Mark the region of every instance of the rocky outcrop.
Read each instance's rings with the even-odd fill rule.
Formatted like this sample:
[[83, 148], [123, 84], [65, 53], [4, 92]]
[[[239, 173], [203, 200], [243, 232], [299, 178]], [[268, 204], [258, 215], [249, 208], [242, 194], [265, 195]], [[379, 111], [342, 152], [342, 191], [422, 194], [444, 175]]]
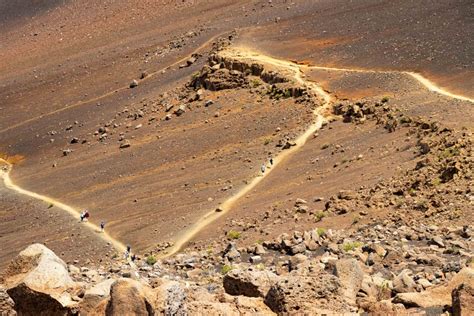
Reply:
[[278, 281], [278, 276], [269, 271], [258, 271], [246, 270], [246, 271], [235, 269], [226, 274], [223, 280], [224, 290], [231, 295], [241, 295], [249, 297], [265, 297], [269, 291], [270, 287]]
[[357, 260], [353, 259], [345, 259], [336, 261], [334, 272], [338, 278], [341, 284], [342, 290], [341, 288], [342, 293], [346, 299], [350, 304], [355, 305], [356, 299], [357, 294], [361, 288], [364, 274]]
[[216, 296], [201, 288], [189, 289], [189, 301], [187, 305], [188, 315], [220, 315], [225, 316], [229, 315], [233, 316], [248, 315], [261, 315], [259, 316], [275, 315], [275, 313], [271, 311], [269, 307], [265, 305], [262, 298], [254, 298], [242, 296], [233, 296], [225, 294]]
[[474, 315], [474, 286], [471, 284], [467, 284], [463, 283], [453, 289], [452, 294], [452, 312], [454, 316], [469, 315]]
[[11, 263], [5, 272], [4, 284], [7, 290], [8, 295], [12, 298], [15, 303], [15, 310], [20, 314], [30, 314], [34, 310], [36, 315], [71, 315], [75, 313], [76, 304], [71, 300], [71, 293], [76, 289], [77, 285], [69, 276], [66, 264], [50, 250], [41, 244], [33, 244], [21, 252]]
[[150, 298], [151, 289], [147, 289], [145, 285], [132, 279], [119, 279], [112, 284], [110, 290], [110, 297], [106, 309], [106, 315], [154, 315], [154, 309], [151, 304], [154, 300]]
[[[396, 295], [393, 301], [397, 303], [400, 303], [408, 307], [420, 307], [425, 308], [449, 306], [451, 305], [453, 289], [454, 290], [463, 283], [465, 285], [461, 288], [474, 287], [474, 269], [466, 267], [459, 272], [446, 286], [437, 287], [433, 289], [421, 292], [416, 292], [400, 293]], [[462, 298], [462, 291], [461, 296]]]
[[175, 315], [179, 316], [187, 314], [187, 309], [186, 300], [187, 296], [185, 291], [183, 287], [180, 283], [172, 281], [165, 281], [157, 290], [157, 311], [166, 315]]
[[303, 312], [309, 314], [338, 313], [351, 312], [349, 307], [342, 297], [341, 289], [341, 285], [337, 277], [322, 271], [311, 275], [290, 275], [283, 278], [271, 287], [265, 299], [265, 303], [276, 313], [281, 314], [294, 314], [299, 312]]
[[116, 280], [114, 279], [107, 279], [86, 290], [82, 301], [80, 304], [80, 308], [81, 313], [88, 315], [105, 315], [106, 308], [110, 297], [110, 292], [112, 284], [114, 284]]

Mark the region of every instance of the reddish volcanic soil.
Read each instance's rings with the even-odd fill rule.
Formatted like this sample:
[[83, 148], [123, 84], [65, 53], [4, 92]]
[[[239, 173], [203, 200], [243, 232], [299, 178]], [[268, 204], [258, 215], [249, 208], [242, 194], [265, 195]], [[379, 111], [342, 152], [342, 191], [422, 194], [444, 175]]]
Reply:
[[[49, 196], [80, 210], [89, 208], [94, 224], [105, 220], [110, 235], [141, 253], [160, 244], [174, 240], [201, 217], [237, 192], [257, 175], [262, 162], [279, 151], [275, 146], [281, 138], [298, 136], [313, 121], [312, 108], [294, 98], [272, 99], [261, 88], [253, 86], [214, 91], [205, 90], [199, 101], [190, 101], [195, 92], [185, 89], [205, 64], [217, 38], [232, 38], [232, 45], [247, 47], [266, 55], [310, 65], [335, 67], [419, 72], [442, 88], [473, 98], [473, 6], [471, 1], [332, 1], [224, 1], [55, 1], [49, 0], [33, 6], [24, 0], [0, 2], [0, 157], [22, 156], [11, 172], [12, 181], [23, 188]], [[374, 185], [413, 166], [415, 140], [406, 136], [402, 129], [390, 134], [372, 121], [362, 125], [348, 124], [338, 119], [322, 129], [292, 156], [288, 157], [230, 211], [199, 233], [193, 241], [200, 245], [219, 239], [230, 229], [242, 230], [242, 225], [262, 220], [262, 230], [250, 230], [242, 236], [248, 242], [315, 225], [311, 216], [295, 216], [290, 212], [296, 198], [306, 198], [314, 209], [322, 209], [325, 201], [313, 202], [315, 197], [327, 198], [340, 190]], [[30, 242], [45, 242], [66, 259], [99, 262], [114, 252], [95, 232], [81, 227], [71, 215], [0, 186], [0, 240], [7, 250], [0, 258], [0, 267]], [[306, 78], [321, 85], [336, 101], [389, 98], [388, 105], [410, 115], [441, 121], [448, 126], [472, 129], [472, 102], [455, 100], [429, 91], [408, 75], [363, 73], [305, 69]], [[349, 228], [353, 222], [352, 215], [324, 218], [321, 225], [330, 228]], [[387, 210], [377, 209], [367, 217], [383, 217]], [[179, 116], [172, 113], [183, 104], [186, 112]], [[196, 61], [185, 64], [192, 54], [197, 54]], [[137, 88], [128, 87], [133, 79], [138, 81]], [[119, 148], [126, 140], [132, 145], [128, 148]], [[272, 215], [263, 220], [264, 212], [272, 210]]]

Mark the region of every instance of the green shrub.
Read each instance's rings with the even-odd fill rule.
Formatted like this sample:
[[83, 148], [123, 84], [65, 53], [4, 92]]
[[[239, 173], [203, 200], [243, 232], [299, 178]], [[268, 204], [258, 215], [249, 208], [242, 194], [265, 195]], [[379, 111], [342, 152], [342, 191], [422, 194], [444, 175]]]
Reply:
[[232, 230], [231, 230], [227, 233], [227, 237], [231, 239], [239, 239], [241, 236], [241, 232], [236, 231]]
[[315, 213], [314, 217], [316, 222], [318, 222], [322, 220], [326, 215], [327, 214], [323, 211], [319, 211]]
[[317, 234], [320, 236], [325, 236], [326, 234], [326, 229], [322, 228], [317, 228]]
[[433, 179], [432, 179], [431, 183], [433, 186], [437, 186], [441, 184], [441, 179], [437, 177]]
[[454, 156], [458, 156], [460, 153], [460, 152], [459, 148], [455, 147], [449, 147], [451, 148], [446, 148], [441, 154], [441, 158], [450, 158]]
[[229, 265], [225, 265], [223, 266], [222, 266], [221, 270], [221, 274], [225, 275], [226, 274], [235, 268]]
[[206, 251], [209, 256], [212, 255], [214, 251], [212, 247], [210, 246], [209, 246]]
[[265, 270], [265, 265], [262, 263], [260, 263], [255, 266], [256, 268], [257, 269], [261, 271]]
[[343, 245], [343, 250], [347, 252], [350, 251], [352, 251], [363, 246], [364, 245], [360, 242], [349, 242], [344, 244]]
[[250, 83], [251, 87], [254, 88], [258, 87], [263, 83], [258, 79], [252, 79]]
[[151, 266], [153, 266], [157, 261], [157, 259], [152, 255], [148, 256], [146, 259], [146, 263]]
[[329, 148], [330, 145], [328, 144], [323, 144], [321, 147], [322, 150]]
[[381, 100], [382, 103], [387, 103], [389, 101], [389, 97], [388, 96], [384, 96]]

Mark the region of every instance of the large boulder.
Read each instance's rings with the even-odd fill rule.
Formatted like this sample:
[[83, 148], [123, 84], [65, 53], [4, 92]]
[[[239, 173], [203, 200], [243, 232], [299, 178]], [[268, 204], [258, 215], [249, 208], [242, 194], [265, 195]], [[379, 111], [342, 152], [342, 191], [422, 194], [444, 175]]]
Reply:
[[220, 315], [225, 316], [258, 315], [260, 316], [275, 315], [264, 303], [262, 298], [254, 298], [242, 296], [233, 296], [226, 294], [212, 294], [202, 288], [198, 287], [188, 289], [188, 295], [189, 301], [187, 304], [187, 309], [188, 315]]
[[241, 295], [249, 297], [265, 297], [271, 286], [277, 282], [279, 278], [277, 275], [269, 271], [261, 271], [243, 270], [235, 269], [227, 273], [224, 278], [223, 283], [226, 293], [233, 295]]
[[4, 284], [7, 289], [8, 295], [12, 298], [15, 303], [15, 309], [19, 314], [32, 315], [69, 315], [75, 313], [76, 304], [71, 299], [70, 293], [77, 287], [76, 283], [71, 279], [68, 273], [67, 265], [50, 250], [42, 244], [33, 244], [28, 247], [19, 254], [10, 264], [4, 273]]
[[453, 278], [447, 285], [436, 287], [426, 291], [421, 292], [401, 293], [397, 294], [393, 300], [396, 303], [400, 303], [406, 306], [428, 308], [450, 306], [452, 298], [452, 290], [464, 283], [467, 286], [474, 287], [474, 269], [466, 267], [453, 277]]
[[142, 315], [146, 316], [150, 315], [154, 315], [154, 309], [152, 305], [154, 303], [155, 299], [151, 288], [137, 281], [130, 279], [119, 279], [112, 284], [110, 290], [110, 297], [106, 309], [106, 315]]
[[188, 314], [187, 309], [187, 296], [184, 288], [179, 282], [162, 280], [160, 285], [155, 289], [156, 295], [155, 308], [155, 312], [160, 315], [168, 315], [183, 316]]
[[353, 259], [343, 259], [337, 261], [335, 265], [334, 273], [339, 279], [339, 281], [342, 287], [341, 288], [342, 293], [348, 302], [355, 306], [357, 294], [361, 288], [363, 279], [364, 279], [364, 274], [357, 260]]
[[1, 284], [0, 287], [0, 315], [5, 316], [13, 316], [17, 314], [14, 310], [14, 303], [12, 299], [10, 298], [6, 292], [6, 290]]
[[408, 269], [404, 269], [395, 277], [393, 281], [394, 291], [398, 293], [409, 292], [411, 292], [415, 290], [416, 284], [412, 276], [413, 275], [412, 271]]
[[342, 313], [351, 312], [351, 309], [345, 301], [341, 292], [341, 285], [337, 277], [323, 271], [313, 275], [296, 275], [290, 274], [279, 281], [271, 287], [265, 299], [265, 303], [270, 307], [272, 311], [278, 314], [295, 314], [304, 312], [309, 315]]
[[452, 311], [454, 316], [469, 315], [474, 315], [474, 287], [468, 284], [462, 284], [455, 288], [452, 292]]
[[83, 299], [80, 303], [80, 311], [81, 315], [86, 315], [90, 316], [95, 315], [105, 315], [105, 311], [107, 306], [110, 295], [110, 291], [112, 286], [116, 281], [115, 279], [107, 279], [97, 284], [90, 288], [85, 291]]

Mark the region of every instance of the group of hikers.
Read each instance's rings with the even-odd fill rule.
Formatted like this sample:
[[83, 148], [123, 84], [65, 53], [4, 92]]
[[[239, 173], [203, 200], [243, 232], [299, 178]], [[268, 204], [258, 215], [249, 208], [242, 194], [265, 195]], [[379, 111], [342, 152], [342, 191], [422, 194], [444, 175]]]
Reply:
[[135, 254], [131, 254], [131, 246], [129, 245], [127, 245], [127, 248], [124, 254], [124, 259], [128, 260], [130, 257], [130, 259], [132, 262], [136, 260], [136, 256]]
[[[128, 245], [124, 254], [124, 259], [128, 260], [129, 258], [132, 262], [136, 260], [136, 256], [135, 254], [131, 254], [131, 246]], [[88, 221], [90, 217], [90, 214], [88, 210], [86, 209], [80, 213], [80, 221], [83, 222]], [[100, 232], [104, 232], [105, 228], [105, 221], [101, 221], [100, 226]]]
[[[135, 254], [131, 254], [131, 246], [128, 245], [125, 251], [124, 255], [124, 259], [128, 260], [129, 259], [133, 262], [136, 258]], [[88, 221], [90, 217], [90, 212], [86, 209], [80, 213], [80, 220], [81, 222]], [[262, 176], [263, 176], [267, 168], [269, 168], [273, 165], [274, 161], [272, 157], [270, 157], [268, 161], [270, 165], [270, 166], [267, 167], [267, 163], [265, 162], [262, 164], [261, 169]], [[100, 232], [104, 232], [105, 228], [105, 221], [101, 221], [100, 226]]]
[[[80, 220], [81, 222], [88, 221], [90, 216], [90, 214], [88, 210], [86, 209], [80, 213]], [[104, 232], [105, 228], [105, 221], [101, 221], [100, 226], [100, 232]]]
[[[264, 162], [261, 167], [261, 171], [262, 175], [263, 176], [267, 168], [267, 164]], [[274, 166], [273, 165], [274, 162], [272, 157], [270, 157], [269, 160], [270, 166]]]

